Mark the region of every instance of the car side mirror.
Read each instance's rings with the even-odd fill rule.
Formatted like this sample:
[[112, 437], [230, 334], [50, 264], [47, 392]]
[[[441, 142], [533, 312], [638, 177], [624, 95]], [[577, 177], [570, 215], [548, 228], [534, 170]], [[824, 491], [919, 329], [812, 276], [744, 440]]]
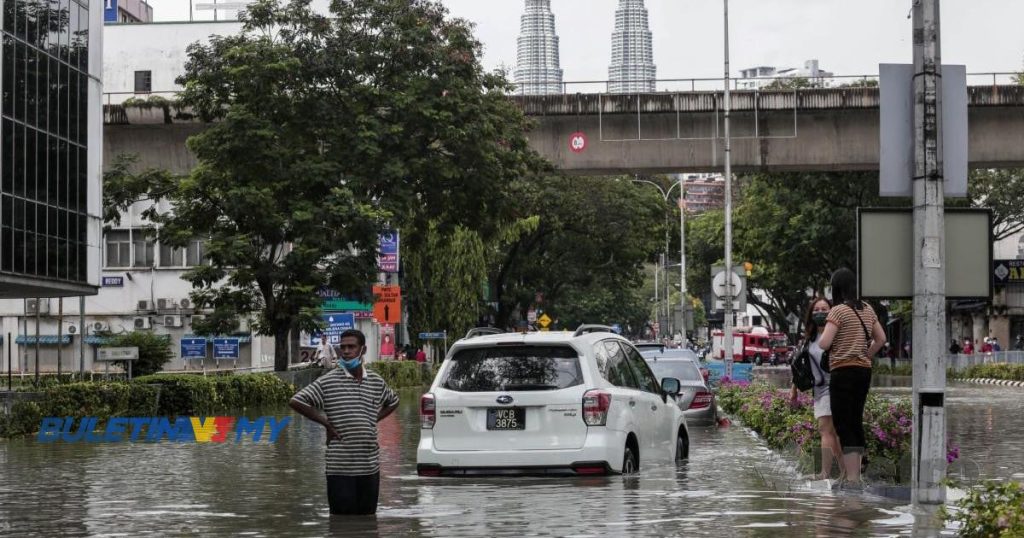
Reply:
[[675, 378], [667, 377], [661, 380], [662, 390], [667, 394], [674, 396], [678, 395], [681, 389], [681, 385], [679, 380]]

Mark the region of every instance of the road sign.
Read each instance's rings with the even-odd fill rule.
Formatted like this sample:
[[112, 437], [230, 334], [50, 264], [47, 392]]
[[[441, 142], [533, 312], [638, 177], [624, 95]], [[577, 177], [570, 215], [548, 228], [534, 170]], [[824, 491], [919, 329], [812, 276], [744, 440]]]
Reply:
[[419, 332], [419, 340], [440, 340], [445, 339], [447, 333], [443, 332]]
[[186, 360], [191, 359], [205, 359], [207, 352], [207, 340], [204, 338], [182, 338], [180, 342], [180, 350], [182, 359]]
[[231, 359], [236, 360], [239, 358], [240, 350], [240, 338], [214, 338], [213, 343], [214, 359]]
[[552, 322], [551, 318], [546, 315], [548, 314], [542, 314], [537, 320], [538, 325], [539, 324], [541, 328], [547, 328]]
[[585, 134], [580, 131], [578, 131], [571, 134], [569, 138], [569, 147], [571, 151], [578, 154], [584, 152], [586, 149], [588, 144], [588, 140]]
[[[914, 68], [913, 64], [880, 64], [880, 85], [879, 90], [880, 112], [879, 195], [885, 197], [911, 197], [915, 158], [914, 135], [914, 89], [913, 84]], [[962, 65], [943, 65], [941, 81], [942, 99], [941, 108], [944, 193], [946, 197], [967, 197], [968, 147], [968, 99], [966, 81], [966, 68]]]
[[379, 251], [378, 264], [381, 272], [390, 273], [397, 273], [399, 270], [399, 245], [400, 237], [398, 231], [390, 230], [379, 235]]
[[96, 361], [104, 362], [115, 361], [130, 361], [139, 359], [139, 351], [138, 347], [102, 347], [97, 349]]
[[345, 330], [355, 329], [355, 317], [353, 313], [349, 312], [343, 313], [330, 313], [322, 315], [322, 319], [326, 323], [327, 327], [323, 332], [311, 335], [311, 345], [319, 345], [321, 336], [327, 336], [329, 344], [339, 344], [341, 335]]
[[1024, 259], [1014, 259], [1010, 260], [993, 260], [993, 274], [996, 284], [1005, 285], [1024, 285]]
[[[734, 277], [732, 281], [733, 289], [733, 311], [742, 312], [746, 310], [746, 269], [742, 266], [733, 266], [733, 273]], [[722, 310], [724, 302], [726, 275], [725, 267], [721, 265], [714, 265], [711, 270], [712, 280], [712, 290], [716, 300], [714, 304], [716, 310]]]
[[395, 324], [401, 322], [401, 290], [400, 286], [394, 285], [373, 285], [373, 295], [377, 298], [373, 309], [374, 318], [380, 323], [386, 323]]
[[532, 323], [537, 321], [537, 311], [534, 309], [529, 309], [527, 313], [527, 321], [531, 322]]

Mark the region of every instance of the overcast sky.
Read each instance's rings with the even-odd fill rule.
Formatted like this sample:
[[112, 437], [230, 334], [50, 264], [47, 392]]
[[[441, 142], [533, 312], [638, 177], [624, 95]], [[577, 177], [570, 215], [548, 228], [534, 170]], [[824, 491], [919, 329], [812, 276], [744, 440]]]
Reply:
[[[912, 0], [730, 0], [732, 72], [756, 65], [795, 67], [812, 58], [819, 59], [821, 68], [839, 75], [877, 74], [877, 63], [908, 63], [912, 60], [910, 8]], [[947, 0], [942, 3], [942, 54], [944, 64], [966, 64], [968, 72], [1021, 71], [1024, 51], [1024, 33], [1019, 29], [1024, 21], [1024, 0]], [[722, 2], [718, 0], [647, 0], [658, 79], [720, 77], [722, 70]], [[618, 0], [551, 0], [560, 42], [561, 63], [566, 81], [605, 80], [610, 59], [610, 39]], [[484, 46], [484, 65], [489, 68], [515, 65], [519, 19], [523, 9], [524, 0], [441, 0], [454, 15], [475, 23], [477, 36]], [[188, 3], [183, 0], [149, 0], [157, 20], [188, 20]], [[199, 11], [196, 18], [212, 18], [209, 11]]]

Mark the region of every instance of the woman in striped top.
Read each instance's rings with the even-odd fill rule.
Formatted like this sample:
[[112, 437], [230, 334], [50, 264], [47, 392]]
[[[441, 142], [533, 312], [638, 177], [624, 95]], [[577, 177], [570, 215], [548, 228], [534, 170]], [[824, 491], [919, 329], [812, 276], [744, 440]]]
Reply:
[[860, 483], [862, 458], [866, 443], [863, 424], [864, 408], [871, 381], [871, 359], [886, 342], [886, 335], [872, 307], [858, 298], [856, 275], [848, 268], [836, 270], [831, 279], [833, 306], [828, 315], [826, 325], [818, 343], [821, 348], [829, 352], [830, 381], [829, 390], [834, 425], [843, 449], [843, 466], [845, 479], [851, 483]]

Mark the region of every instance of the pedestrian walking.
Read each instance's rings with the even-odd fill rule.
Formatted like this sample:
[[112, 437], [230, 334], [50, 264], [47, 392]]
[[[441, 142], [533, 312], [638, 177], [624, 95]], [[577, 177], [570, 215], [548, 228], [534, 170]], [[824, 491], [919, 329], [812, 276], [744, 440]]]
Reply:
[[392, 413], [398, 406], [399, 398], [377, 373], [364, 369], [364, 357], [367, 350], [365, 334], [356, 330], [346, 330], [341, 336], [339, 367], [326, 373], [294, 395], [290, 402], [290, 407], [310, 420], [324, 426], [327, 435], [326, 456], [326, 476], [328, 500], [331, 514], [348, 515], [370, 515], [376, 513], [378, 500], [380, 475], [378, 434], [377, 423]]
[[886, 335], [872, 307], [860, 300], [857, 294], [857, 278], [853, 271], [843, 268], [832, 274], [831, 283], [834, 305], [827, 316], [827, 323], [818, 342], [822, 349], [829, 352], [830, 381], [829, 385], [830, 401], [834, 425], [842, 447], [844, 479], [855, 486], [861, 484], [861, 464], [866, 443], [863, 420], [864, 409], [871, 382], [871, 358], [887, 342]]
[[427, 358], [425, 351], [420, 347], [416, 350], [415, 359], [418, 363], [425, 363]]
[[974, 351], [973, 343], [972, 343], [971, 339], [967, 338], [964, 342], [962, 353], [965, 355], [972, 355]]
[[961, 354], [962, 348], [956, 339], [952, 339], [949, 349], [950, 354], [954, 355]]
[[325, 334], [320, 335], [320, 343], [317, 350], [317, 363], [322, 368], [334, 368], [336, 364], [338, 356], [334, 346], [330, 344], [329, 337]]
[[[818, 423], [818, 427], [821, 438], [821, 479], [831, 478], [834, 462], [842, 469], [840, 455], [842, 451], [841, 444], [835, 429], [832, 415], [829, 390], [829, 373], [822, 369], [821, 362], [824, 351], [817, 343], [826, 324], [831, 305], [828, 300], [822, 297], [816, 297], [809, 303], [805, 317], [805, 338], [809, 343], [807, 349], [811, 357], [811, 369], [814, 377], [813, 396], [813, 414]], [[793, 384], [790, 395], [792, 401], [796, 401], [799, 389]]]
[[1024, 351], [1024, 335], [1018, 335], [1013, 349], [1016, 351]]
[[998, 337], [992, 337], [991, 341], [992, 351], [996, 353], [1001, 352], [1002, 350], [1001, 346], [998, 341]]
[[983, 354], [989, 354], [993, 351], [991, 341], [988, 337], [984, 337], [984, 342], [981, 348], [980, 352]]

